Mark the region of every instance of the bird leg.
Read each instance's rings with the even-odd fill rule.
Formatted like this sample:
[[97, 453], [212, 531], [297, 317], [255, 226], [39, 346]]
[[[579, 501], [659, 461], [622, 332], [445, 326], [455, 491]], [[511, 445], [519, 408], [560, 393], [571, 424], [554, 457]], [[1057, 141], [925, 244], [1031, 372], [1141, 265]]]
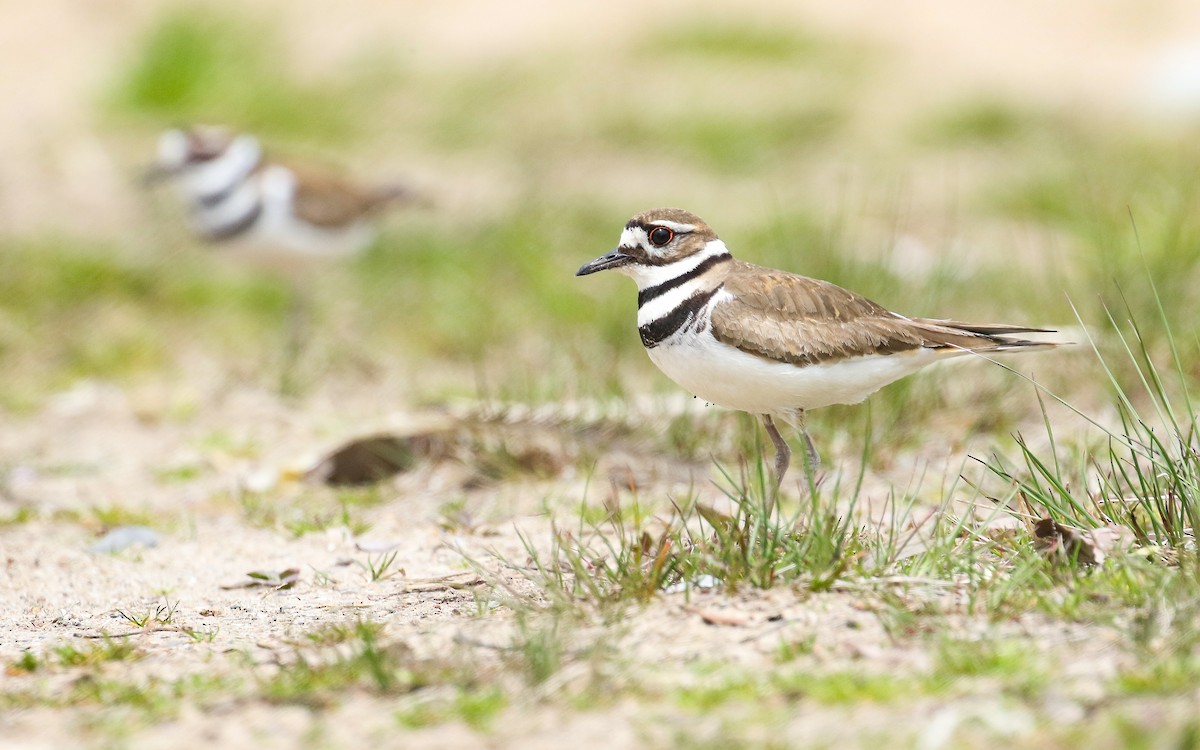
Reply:
[[797, 427], [805, 442], [808, 466], [811, 471], [815, 471], [821, 466], [821, 458], [806, 428], [806, 417], [805, 412], [801, 411], [796, 422]]
[[280, 395], [290, 398], [298, 396], [301, 389], [299, 379], [298, 368], [308, 340], [312, 333], [313, 296], [309, 290], [294, 282], [291, 286], [289, 304], [285, 326], [279, 389]]
[[[764, 413], [762, 420], [767, 432], [775, 446], [775, 485], [767, 505], [768, 516], [772, 514], [783, 478], [789, 467], [791, 452], [790, 448], [777, 429], [771, 416]], [[811, 440], [809, 446], [811, 452]]]
[[[775, 486], [768, 507], [768, 513], [772, 512], [784, 477], [790, 465], [791, 450], [787, 443], [780, 434], [771, 416], [763, 414], [762, 420], [767, 432], [773, 443], [776, 451], [775, 462]], [[806, 428], [806, 414], [802, 410], [794, 413], [794, 419], [787, 420], [801, 433], [805, 443], [808, 472], [814, 472], [821, 466], [821, 458]]]

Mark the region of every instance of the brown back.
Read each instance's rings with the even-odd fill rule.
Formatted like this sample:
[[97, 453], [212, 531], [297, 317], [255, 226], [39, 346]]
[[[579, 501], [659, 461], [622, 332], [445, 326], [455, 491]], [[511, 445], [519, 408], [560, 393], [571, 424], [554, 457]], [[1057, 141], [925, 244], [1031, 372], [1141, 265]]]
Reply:
[[1040, 330], [1006, 325], [975, 326], [947, 321], [909, 319], [890, 312], [873, 301], [828, 282], [774, 270], [735, 260], [730, 264], [723, 288], [734, 297], [716, 306], [712, 316], [713, 334], [717, 339], [740, 350], [773, 360], [801, 366], [837, 359], [868, 355], [885, 355], [922, 348], [946, 349], [950, 352], [968, 350], [993, 350], [1040, 344], [1004, 336], [1009, 334]]

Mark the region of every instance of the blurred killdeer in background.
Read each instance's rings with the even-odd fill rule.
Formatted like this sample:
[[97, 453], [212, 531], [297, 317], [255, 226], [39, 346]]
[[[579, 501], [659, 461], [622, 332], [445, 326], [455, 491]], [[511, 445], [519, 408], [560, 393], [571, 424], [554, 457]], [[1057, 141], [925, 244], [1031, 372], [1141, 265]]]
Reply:
[[148, 182], [168, 178], [176, 182], [188, 206], [192, 226], [202, 238], [212, 241], [241, 240], [277, 253], [296, 256], [335, 257], [351, 254], [367, 246], [375, 235], [370, 220], [383, 208], [415, 198], [407, 188], [395, 184], [366, 188], [335, 176], [267, 159], [257, 137], [214, 126], [197, 126], [186, 129], [170, 129], [159, 137], [156, 162], [147, 175]]
[[415, 202], [416, 196], [401, 185], [362, 187], [339, 177], [266, 158], [258, 138], [214, 126], [167, 130], [159, 137], [156, 162], [147, 175], [147, 182], [169, 179], [176, 183], [188, 207], [191, 225], [203, 239], [230, 245], [235, 260], [276, 274], [291, 284], [291, 304], [286, 324], [280, 390], [285, 396], [297, 393], [296, 366], [310, 336], [310, 321], [315, 283], [313, 260], [343, 258], [367, 247], [375, 236], [372, 220], [382, 209], [399, 202]]
[[820, 458], [805, 428], [805, 410], [836, 404], [855, 404], [882, 387], [935, 362], [972, 352], [995, 352], [1052, 347], [1056, 344], [1014, 338], [1013, 334], [1053, 332], [1046, 329], [905, 317], [831, 283], [735, 260], [713, 229], [695, 214], [665, 207], [634, 216], [625, 226], [618, 248], [580, 267], [577, 276], [613, 269], [632, 277], [638, 286], [638, 328], [651, 360], [671, 379], [706, 402], [759, 415], [776, 449], [776, 493], [790, 463], [790, 450], [773, 423], [777, 417], [799, 428], [805, 440], [810, 466], [816, 466]]

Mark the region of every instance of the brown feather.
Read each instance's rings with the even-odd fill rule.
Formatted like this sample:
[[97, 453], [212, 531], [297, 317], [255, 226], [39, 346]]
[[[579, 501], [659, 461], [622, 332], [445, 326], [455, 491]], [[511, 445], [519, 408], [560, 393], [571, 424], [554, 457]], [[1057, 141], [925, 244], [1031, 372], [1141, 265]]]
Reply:
[[297, 184], [294, 199], [294, 211], [297, 217], [309, 223], [322, 227], [339, 228], [350, 225], [366, 217], [386, 204], [408, 196], [407, 192], [392, 185], [375, 189], [365, 188], [335, 175], [289, 166], [296, 176]]
[[723, 288], [733, 296], [716, 305], [712, 314], [713, 335], [722, 342], [761, 357], [802, 366], [837, 359], [869, 355], [885, 355], [922, 348], [944, 349], [948, 352], [998, 350], [1048, 344], [1004, 337], [1004, 335], [1045, 330], [1003, 325], [978, 325], [930, 319], [909, 319], [890, 312], [873, 301], [828, 282], [774, 270], [735, 260], [729, 264]]

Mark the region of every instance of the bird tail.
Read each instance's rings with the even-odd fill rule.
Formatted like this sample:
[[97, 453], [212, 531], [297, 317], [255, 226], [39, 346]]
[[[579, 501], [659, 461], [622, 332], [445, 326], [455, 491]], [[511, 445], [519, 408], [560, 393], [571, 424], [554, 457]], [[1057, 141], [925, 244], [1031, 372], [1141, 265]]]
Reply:
[[410, 205], [429, 206], [431, 202], [428, 196], [406, 184], [398, 182], [391, 182], [377, 186], [371, 191], [369, 200], [372, 210], [379, 210], [394, 205], [406, 204]]
[[989, 352], [1046, 350], [1073, 343], [1065, 341], [1056, 341], [1039, 338], [1024, 338], [1019, 334], [1052, 334], [1058, 332], [1054, 329], [1003, 324], [977, 324], [941, 319], [914, 319], [930, 339], [929, 346], [954, 350]]

